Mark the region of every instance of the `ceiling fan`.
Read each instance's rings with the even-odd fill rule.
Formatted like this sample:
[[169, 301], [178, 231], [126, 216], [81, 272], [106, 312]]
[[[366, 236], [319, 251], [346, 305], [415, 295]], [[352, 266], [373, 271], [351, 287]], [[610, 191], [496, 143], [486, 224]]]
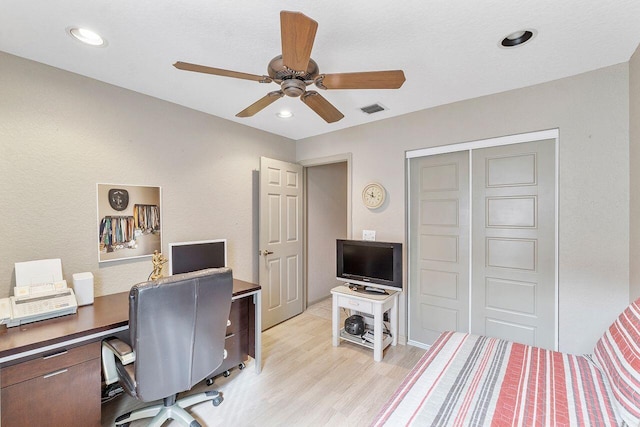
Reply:
[[298, 98], [328, 123], [332, 123], [342, 119], [344, 115], [316, 91], [306, 89], [312, 83], [319, 89], [399, 89], [406, 79], [402, 70], [378, 71], [330, 74], [320, 74], [317, 63], [310, 57], [318, 24], [319, 23], [299, 12], [280, 11], [282, 53], [271, 60], [267, 66], [268, 75], [257, 75], [177, 61], [174, 65], [178, 69], [266, 83], [274, 82], [280, 85], [280, 89], [269, 93], [236, 115], [238, 117], [251, 117], [285, 95]]

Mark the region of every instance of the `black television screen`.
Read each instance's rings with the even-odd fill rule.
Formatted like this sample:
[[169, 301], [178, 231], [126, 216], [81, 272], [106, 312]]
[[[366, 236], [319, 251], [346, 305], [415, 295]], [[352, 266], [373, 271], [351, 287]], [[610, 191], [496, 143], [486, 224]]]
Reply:
[[402, 290], [402, 244], [385, 242], [348, 240], [338, 239], [336, 255], [337, 273], [337, 279], [345, 282], [386, 289], [397, 290]]
[[170, 256], [170, 274], [178, 274], [196, 271], [209, 268], [227, 267], [226, 248], [226, 239], [214, 240], [190, 242], [182, 242], [169, 244]]

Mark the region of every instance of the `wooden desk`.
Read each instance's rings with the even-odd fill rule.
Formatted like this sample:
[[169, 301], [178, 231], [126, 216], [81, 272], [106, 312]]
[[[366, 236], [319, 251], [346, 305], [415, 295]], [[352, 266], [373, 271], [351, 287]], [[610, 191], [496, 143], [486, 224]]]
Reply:
[[[95, 298], [93, 305], [79, 307], [76, 314], [64, 316], [11, 328], [0, 327], [0, 387], [2, 391], [0, 398], [0, 425], [5, 426], [16, 425], [25, 426], [30, 424], [13, 414], [40, 412], [49, 416], [40, 419], [38, 425], [62, 425], [75, 424], [92, 425], [97, 416], [96, 426], [100, 424], [100, 339], [128, 330], [128, 291]], [[249, 313], [249, 327], [253, 332], [249, 338], [249, 353], [255, 360], [256, 372], [261, 373], [261, 289], [259, 285], [234, 279], [232, 301], [239, 301], [250, 296], [253, 300], [254, 311]], [[62, 414], [63, 422], [53, 421], [50, 416]], [[46, 409], [46, 403], [54, 405], [53, 409]], [[23, 400], [15, 396], [26, 394]]]

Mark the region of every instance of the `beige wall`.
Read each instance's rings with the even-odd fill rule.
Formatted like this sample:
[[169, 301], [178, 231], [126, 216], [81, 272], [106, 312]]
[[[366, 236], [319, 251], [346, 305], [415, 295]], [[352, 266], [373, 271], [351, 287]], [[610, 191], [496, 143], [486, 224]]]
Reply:
[[336, 279], [336, 238], [347, 238], [347, 162], [337, 163], [310, 167], [306, 168], [307, 212], [307, 249], [308, 259], [307, 284], [307, 303], [312, 304], [330, 296], [330, 289], [340, 284]]
[[[574, 352], [589, 352], [598, 337], [632, 296], [640, 295], [639, 272], [629, 268], [639, 256], [639, 201], [632, 197], [630, 222], [630, 187], [637, 195], [640, 182], [637, 169], [628, 167], [638, 163], [639, 60], [637, 51], [630, 64], [622, 64], [553, 82], [443, 106], [299, 141], [296, 148], [292, 141], [0, 52], [0, 218], [0, 296], [7, 296], [15, 283], [14, 262], [53, 257], [62, 257], [65, 278], [76, 272], [91, 271], [96, 279], [96, 296], [126, 290], [134, 283], [146, 279], [151, 270], [151, 260], [141, 259], [98, 264], [96, 250], [96, 182], [162, 186], [164, 250], [169, 242], [224, 237], [229, 239], [229, 262], [240, 279], [257, 281], [257, 199], [256, 186], [260, 155], [291, 161], [323, 157], [352, 152], [352, 235], [360, 236], [363, 228], [377, 230], [377, 240], [403, 241], [405, 237], [405, 195], [404, 152], [408, 150], [552, 128], [560, 129], [560, 350]], [[379, 181], [388, 189], [388, 200], [382, 208], [371, 212], [358, 202], [362, 186], [371, 181]]]
[[629, 62], [629, 80], [630, 150], [629, 158], [630, 162], [630, 281], [630, 301], [634, 300], [640, 296], [640, 45]]
[[151, 257], [98, 264], [97, 245], [96, 183], [160, 186], [162, 190], [162, 240], [165, 253], [169, 242], [218, 238], [228, 238], [229, 263], [238, 279], [258, 281], [257, 250], [257, 171], [260, 155], [293, 162], [295, 155], [295, 145], [293, 141], [123, 89], [0, 52], [0, 297], [8, 296], [15, 283], [14, 262], [57, 257], [62, 259], [64, 277], [70, 282], [72, 273], [90, 271], [95, 276], [95, 295], [126, 291], [133, 284], [147, 279], [152, 270]]
[[[554, 128], [559, 128], [560, 136], [559, 210], [560, 244], [559, 334], [560, 350], [579, 353], [590, 352], [596, 341], [616, 316], [627, 304], [629, 296], [629, 99], [629, 69], [626, 63], [592, 72], [526, 88], [456, 103], [298, 141], [296, 156], [298, 160], [321, 157], [344, 152], [352, 152], [353, 206], [353, 236], [360, 236], [362, 229], [375, 229], [379, 240], [405, 241], [405, 171], [404, 152], [409, 150]], [[389, 200], [381, 210], [368, 211], [358, 200], [361, 189], [368, 181], [378, 181], [388, 189]], [[401, 308], [401, 335], [406, 335], [404, 301]]]

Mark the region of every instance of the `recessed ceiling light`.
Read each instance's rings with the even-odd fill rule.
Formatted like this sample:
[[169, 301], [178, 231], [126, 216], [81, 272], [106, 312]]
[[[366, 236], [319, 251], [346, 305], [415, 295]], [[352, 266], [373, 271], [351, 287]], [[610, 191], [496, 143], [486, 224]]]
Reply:
[[67, 30], [68, 33], [76, 39], [86, 44], [93, 46], [102, 47], [106, 46], [106, 42], [101, 36], [94, 32], [85, 28], [75, 27], [69, 27]]
[[509, 48], [513, 47], [520, 46], [525, 43], [532, 39], [536, 34], [536, 30], [523, 30], [514, 32], [506, 36], [500, 43], [501, 47]]
[[293, 117], [293, 113], [291, 111], [285, 110], [283, 110], [277, 113], [276, 112], [276, 116], [280, 118], [289, 118]]

